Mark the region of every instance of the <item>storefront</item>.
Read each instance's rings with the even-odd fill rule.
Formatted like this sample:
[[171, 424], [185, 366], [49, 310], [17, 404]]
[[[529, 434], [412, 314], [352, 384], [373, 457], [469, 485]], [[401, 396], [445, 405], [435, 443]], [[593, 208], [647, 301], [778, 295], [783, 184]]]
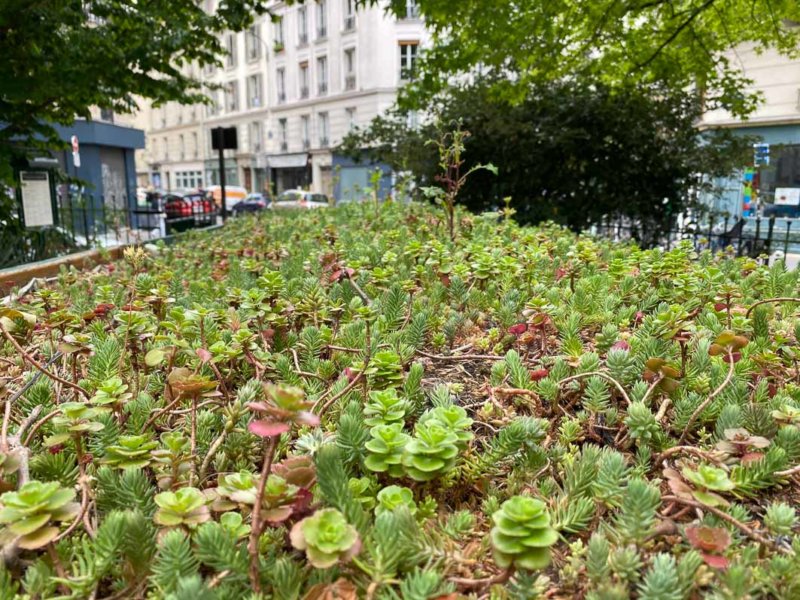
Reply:
[[271, 176], [270, 178], [273, 183], [274, 191], [279, 194], [286, 190], [293, 189], [306, 189], [310, 188], [312, 180], [311, 167], [309, 161], [309, 155], [306, 153], [268, 155], [267, 160]]

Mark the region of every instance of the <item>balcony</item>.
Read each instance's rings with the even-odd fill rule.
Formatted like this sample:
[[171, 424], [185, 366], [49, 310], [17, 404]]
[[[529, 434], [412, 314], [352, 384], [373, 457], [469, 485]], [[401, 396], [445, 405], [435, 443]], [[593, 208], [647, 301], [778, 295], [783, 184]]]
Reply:
[[277, 96], [278, 104], [282, 104], [286, 102], [286, 93], [284, 92], [279, 92]]
[[309, 97], [309, 90], [308, 86], [304, 86], [300, 88], [300, 99], [308, 99]]
[[306, 33], [300, 33], [298, 37], [298, 45], [300, 46], [304, 46], [308, 44], [308, 34]]
[[350, 74], [345, 77], [345, 90], [347, 91], [356, 90], [356, 78], [355, 74]]
[[275, 41], [273, 45], [273, 50], [275, 54], [278, 54], [284, 51], [285, 47], [284, 43], [281, 41]]
[[324, 83], [320, 83], [318, 87], [318, 95], [323, 96], [327, 94], [328, 88], [327, 84], [325, 81]]
[[355, 29], [356, 21], [355, 15], [350, 15], [352, 16], [347, 16], [344, 20], [344, 32], [350, 32]]
[[302, 142], [303, 151], [304, 150], [308, 150], [310, 147], [310, 140], [308, 139], [304, 139]]
[[327, 148], [329, 144], [329, 141], [327, 137], [321, 137], [320, 140], [320, 147], [323, 148]]
[[327, 27], [318, 27], [317, 30], [317, 40], [321, 40], [326, 38], [327, 36]]
[[284, 141], [280, 143], [280, 151], [283, 152], [287, 152], [288, 150], [288, 142]]

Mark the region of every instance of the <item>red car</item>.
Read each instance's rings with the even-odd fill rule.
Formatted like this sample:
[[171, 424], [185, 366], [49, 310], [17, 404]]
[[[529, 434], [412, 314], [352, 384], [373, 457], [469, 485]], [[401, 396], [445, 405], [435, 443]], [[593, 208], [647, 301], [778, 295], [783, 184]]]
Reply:
[[214, 224], [216, 215], [213, 200], [209, 198], [201, 191], [182, 194], [175, 194], [171, 193], [164, 196], [164, 209], [168, 226], [175, 231], [181, 231], [195, 227], [200, 227]]

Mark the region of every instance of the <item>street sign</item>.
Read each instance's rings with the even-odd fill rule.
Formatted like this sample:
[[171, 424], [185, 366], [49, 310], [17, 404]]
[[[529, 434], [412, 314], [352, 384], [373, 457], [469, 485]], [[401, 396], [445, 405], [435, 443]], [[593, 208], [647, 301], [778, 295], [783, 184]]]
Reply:
[[800, 188], [787, 188], [776, 188], [775, 192], [774, 201], [775, 205], [796, 206], [800, 206]]
[[770, 163], [770, 144], [758, 143], [760, 144], [754, 144], [754, 166], [768, 166]]
[[73, 135], [71, 138], [72, 151], [73, 159], [73, 163], [76, 168], [80, 167], [79, 141], [77, 136]]
[[229, 149], [238, 149], [237, 138], [237, 127], [231, 127], [225, 128], [221, 127], [212, 129], [212, 150]]

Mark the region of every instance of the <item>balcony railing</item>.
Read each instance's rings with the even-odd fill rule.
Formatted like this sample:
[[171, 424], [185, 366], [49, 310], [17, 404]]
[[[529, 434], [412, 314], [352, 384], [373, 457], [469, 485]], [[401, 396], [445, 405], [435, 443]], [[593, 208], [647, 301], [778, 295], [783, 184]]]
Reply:
[[356, 77], [353, 73], [345, 77], [345, 90], [349, 91], [356, 89]]
[[308, 150], [310, 147], [310, 140], [306, 139], [305, 138], [302, 142], [303, 151], [304, 150]]
[[281, 104], [285, 103], [286, 99], [286, 95], [285, 92], [279, 92], [277, 96], [278, 102], [280, 104]]
[[329, 141], [327, 137], [321, 137], [320, 140], [320, 147], [324, 148], [328, 147], [329, 143]]
[[300, 88], [300, 98], [303, 99], [307, 99], [309, 96], [309, 90], [308, 86], [304, 86]]
[[281, 152], [287, 152], [288, 150], [288, 142], [284, 141], [280, 143], [280, 148]]
[[318, 27], [317, 30], [317, 39], [323, 39], [327, 37], [327, 27]]
[[318, 89], [318, 94], [321, 95], [326, 95], [328, 90], [328, 86], [326, 82], [324, 82], [319, 84]]
[[303, 46], [307, 44], [308, 44], [308, 34], [306, 33], [300, 33], [298, 37], [298, 45]]
[[356, 19], [354, 15], [345, 17], [344, 22], [344, 31], [347, 32], [354, 31], [356, 23]]

